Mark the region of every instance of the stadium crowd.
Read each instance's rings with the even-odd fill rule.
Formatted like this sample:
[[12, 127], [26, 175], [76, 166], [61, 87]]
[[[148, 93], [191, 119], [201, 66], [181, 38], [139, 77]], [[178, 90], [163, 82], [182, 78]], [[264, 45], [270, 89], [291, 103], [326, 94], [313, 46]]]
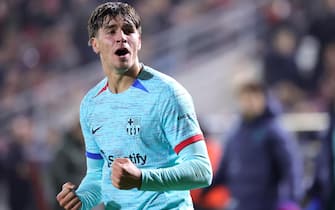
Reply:
[[[1, 125], [0, 134], [0, 179], [4, 180], [6, 204], [10, 210], [38, 210], [57, 209], [54, 205], [54, 195], [65, 181], [71, 179], [77, 185], [84, 173], [84, 149], [79, 126], [76, 122], [65, 131], [54, 129], [40, 131], [33, 118], [36, 106], [28, 106], [24, 109], [16, 109], [27, 104], [34, 104], [41, 96], [41, 85], [72, 71], [80, 71], [80, 67], [95, 61], [97, 57], [87, 45], [87, 20], [93, 8], [103, 1], [93, 0], [6, 0], [0, 2], [0, 118]], [[312, 202], [317, 198], [323, 203], [327, 203], [335, 193], [334, 184], [334, 151], [331, 150], [335, 116], [333, 108], [335, 97], [335, 0], [314, 1], [310, 0], [269, 0], [264, 2], [258, 14], [263, 24], [259, 26], [259, 49], [252, 59], [262, 60], [265, 86], [278, 99], [284, 113], [311, 112], [328, 112], [330, 119], [329, 128], [323, 138], [319, 133], [314, 134], [323, 145], [321, 155], [316, 161], [320, 161], [316, 172], [326, 171], [327, 175], [315, 173], [315, 181], [305, 188], [301, 199], [295, 202], [302, 207], [310, 208]], [[135, 6], [142, 18], [144, 38], [143, 43], [150, 45], [150, 37], [205, 14], [218, 7], [228, 8], [233, 1], [221, 0], [189, 1], [185, 0], [155, 1], [145, 0], [141, 1], [130, 0], [126, 1]], [[228, 202], [229, 198], [226, 188], [219, 192], [224, 198], [216, 196], [222, 203], [215, 200], [197, 200], [206, 203], [207, 207], [197, 202], [197, 209], [212, 209], [210, 202], [215, 203], [215, 208]], [[157, 55], [150, 53], [150, 47], [144, 47], [141, 56], [145, 61], [154, 61]], [[45, 140], [36, 139], [36, 132], [45, 132]], [[217, 151], [214, 158], [217, 166], [222, 153]], [[17, 101], [18, 97], [24, 100]]]

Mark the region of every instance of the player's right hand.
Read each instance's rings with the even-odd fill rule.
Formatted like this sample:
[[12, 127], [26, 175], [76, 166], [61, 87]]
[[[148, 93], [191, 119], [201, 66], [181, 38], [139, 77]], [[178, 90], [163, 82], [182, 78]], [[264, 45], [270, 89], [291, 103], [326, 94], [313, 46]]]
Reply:
[[80, 200], [76, 194], [75, 195], [75, 191], [74, 191], [76, 186], [73, 184], [69, 182], [67, 182], [62, 186], [62, 190], [56, 197], [57, 200], [60, 206], [64, 208], [66, 210], [78, 210], [81, 208], [82, 204]]

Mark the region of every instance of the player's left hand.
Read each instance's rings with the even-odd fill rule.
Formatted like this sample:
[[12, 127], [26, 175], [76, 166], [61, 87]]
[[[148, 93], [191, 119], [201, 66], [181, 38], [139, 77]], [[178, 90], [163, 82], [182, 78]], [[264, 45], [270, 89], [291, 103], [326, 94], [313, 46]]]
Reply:
[[119, 189], [124, 189], [139, 188], [141, 185], [141, 172], [129, 159], [125, 158], [118, 158], [113, 161], [112, 167], [111, 178], [113, 186]]

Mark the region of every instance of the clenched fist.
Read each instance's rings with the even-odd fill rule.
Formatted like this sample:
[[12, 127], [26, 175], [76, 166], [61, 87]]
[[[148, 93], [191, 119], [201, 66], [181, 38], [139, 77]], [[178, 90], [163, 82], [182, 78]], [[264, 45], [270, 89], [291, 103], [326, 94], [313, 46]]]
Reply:
[[58, 194], [56, 198], [60, 206], [64, 208], [66, 210], [78, 210], [80, 209], [82, 204], [78, 197], [77, 196], [74, 191], [75, 187], [76, 186], [69, 182], [66, 182], [62, 187], [62, 191]]
[[113, 186], [119, 189], [124, 189], [139, 188], [141, 185], [141, 172], [129, 159], [125, 158], [118, 158], [113, 161], [112, 168], [111, 178]]

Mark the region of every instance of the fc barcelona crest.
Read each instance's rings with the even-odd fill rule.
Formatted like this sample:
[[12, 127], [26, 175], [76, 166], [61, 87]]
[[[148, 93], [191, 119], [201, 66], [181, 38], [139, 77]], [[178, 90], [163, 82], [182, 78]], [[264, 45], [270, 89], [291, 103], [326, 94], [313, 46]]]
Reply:
[[128, 135], [133, 136], [137, 136], [139, 134], [140, 130], [140, 120], [137, 118], [129, 118], [127, 121], [126, 132], [127, 130]]

